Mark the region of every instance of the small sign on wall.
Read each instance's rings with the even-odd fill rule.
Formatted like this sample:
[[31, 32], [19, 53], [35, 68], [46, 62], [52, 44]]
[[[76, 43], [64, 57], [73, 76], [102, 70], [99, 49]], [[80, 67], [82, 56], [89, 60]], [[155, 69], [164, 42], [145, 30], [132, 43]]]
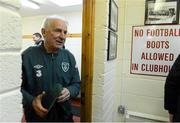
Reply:
[[130, 73], [133, 74], [153, 75], [158, 76], [167, 76], [168, 73], [177, 57], [180, 53], [180, 25], [158, 25], [156, 26], [136, 26], [132, 27], [132, 39], [131, 54], [131, 58]]

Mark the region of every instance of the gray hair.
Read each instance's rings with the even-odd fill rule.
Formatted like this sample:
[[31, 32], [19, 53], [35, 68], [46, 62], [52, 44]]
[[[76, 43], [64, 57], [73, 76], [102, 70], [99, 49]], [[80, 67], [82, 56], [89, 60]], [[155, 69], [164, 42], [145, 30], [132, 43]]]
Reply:
[[48, 16], [44, 19], [42, 24], [42, 28], [46, 28], [50, 26], [50, 21], [53, 20], [60, 20], [65, 22], [66, 26], [68, 26], [68, 22], [67, 21], [64, 17], [56, 15], [51, 15], [53, 16]]

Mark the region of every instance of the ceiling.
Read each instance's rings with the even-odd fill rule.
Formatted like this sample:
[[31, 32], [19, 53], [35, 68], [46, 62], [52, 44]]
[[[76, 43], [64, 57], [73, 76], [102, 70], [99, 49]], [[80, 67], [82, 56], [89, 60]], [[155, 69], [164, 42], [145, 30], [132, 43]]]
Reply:
[[19, 11], [20, 15], [23, 17], [35, 16], [40, 15], [55, 14], [59, 14], [63, 12], [63, 13], [66, 12], [82, 11], [82, 5], [77, 5], [65, 7], [61, 7], [55, 4], [48, 0], [36, 0], [36, 1], [34, 0], [35, 2], [39, 4], [40, 8], [41, 9], [34, 10], [36, 9], [32, 9], [25, 7], [22, 6], [20, 10]]

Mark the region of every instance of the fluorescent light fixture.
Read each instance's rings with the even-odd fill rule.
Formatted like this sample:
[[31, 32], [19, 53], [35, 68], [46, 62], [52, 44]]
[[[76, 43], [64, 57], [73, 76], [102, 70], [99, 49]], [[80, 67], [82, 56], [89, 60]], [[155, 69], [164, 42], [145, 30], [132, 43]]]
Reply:
[[38, 4], [32, 1], [28, 0], [21, 0], [21, 2], [22, 6], [23, 6], [34, 9], [39, 9], [40, 8]]
[[78, 5], [82, 4], [82, 0], [49, 0], [52, 2], [58, 5], [59, 6], [63, 7], [68, 6]]

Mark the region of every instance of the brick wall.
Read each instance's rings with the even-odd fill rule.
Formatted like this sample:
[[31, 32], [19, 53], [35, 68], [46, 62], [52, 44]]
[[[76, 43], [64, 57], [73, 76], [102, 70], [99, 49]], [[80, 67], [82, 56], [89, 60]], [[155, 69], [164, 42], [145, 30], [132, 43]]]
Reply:
[[19, 14], [18, 15], [18, 10], [20, 7], [20, 0], [0, 0], [0, 122], [9, 122], [13, 121], [17, 122], [21, 120], [22, 115], [21, 96], [19, 89], [19, 87], [21, 83], [21, 58], [20, 54], [21, 46], [21, 36], [22, 36], [21, 32], [22, 28], [21, 23], [21, 18]]
[[108, 61], [107, 60], [108, 37], [108, 17], [109, 9], [108, 4], [109, 6], [109, 0], [98, 0], [96, 1], [96, 5], [95, 12], [96, 10], [95, 17], [95, 38], [94, 45], [94, 66], [93, 85], [93, 97], [92, 102], [93, 100], [92, 117], [92, 121], [99, 122], [97, 121], [106, 122], [112, 122], [113, 120], [114, 108], [114, 84], [116, 81], [116, 60]]

